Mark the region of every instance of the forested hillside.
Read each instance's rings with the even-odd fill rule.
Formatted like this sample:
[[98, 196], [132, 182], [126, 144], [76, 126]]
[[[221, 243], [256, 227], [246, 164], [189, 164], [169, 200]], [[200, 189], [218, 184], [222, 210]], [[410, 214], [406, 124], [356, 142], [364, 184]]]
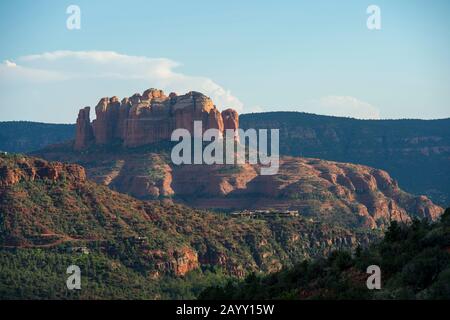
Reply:
[[8, 122], [0, 122], [0, 151], [9, 152], [28, 152], [40, 149], [50, 144], [58, 143], [69, 140], [74, 138], [75, 132], [75, 126], [71, 124], [53, 124], [24, 121], [10, 121]]
[[[92, 182], [87, 179], [83, 168], [79, 165], [45, 161], [40, 159], [18, 155], [0, 155], [0, 299], [96, 298], [145, 298], [149, 299], [170, 298], [193, 298], [203, 288], [226, 278], [243, 277], [251, 271], [269, 273], [302, 260], [327, 255], [332, 249], [345, 248], [353, 249], [360, 245], [366, 245], [378, 236], [376, 232], [353, 230], [312, 222], [303, 217], [272, 217], [256, 219], [232, 217], [223, 214], [197, 210], [175, 204], [169, 199], [162, 201], [141, 201]], [[82, 269], [82, 285], [84, 289], [79, 292], [69, 291], [66, 286], [66, 268], [73, 263]]]
[[[417, 220], [409, 225], [404, 225], [393, 222], [380, 243], [374, 244], [366, 249], [359, 249], [354, 253], [346, 251], [335, 251], [326, 259], [321, 259], [314, 261], [305, 261], [295, 266], [271, 275], [260, 275], [252, 274], [243, 281], [230, 281], [223, 285], [213, 286], [200, 293], [199, 299], [450, 299], [450, 209], [447, 209], [440, 222], [431, 224], [425, 220], [421, 221]], [[368, 290], [366, 284], [369, 274], [366, 273], [367, 267], [373, 265], [379, 266], [381, 271], [381, 290]]]

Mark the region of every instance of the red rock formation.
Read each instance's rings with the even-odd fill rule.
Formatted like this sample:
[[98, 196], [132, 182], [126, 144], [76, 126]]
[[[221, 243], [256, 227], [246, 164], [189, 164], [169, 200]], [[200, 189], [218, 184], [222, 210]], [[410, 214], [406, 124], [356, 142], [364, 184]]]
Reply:
[[222, 112], [222, 117], [224, 125], [224, 130], [228, 130], [231, 129], [235, 130], [235, 139], [238, 139], [238, 132], [236, 131], [239, 127], [239, 118], [238, 114], [235, 110], [231, 109], [227, 109]]
[[2, 166], [1, 168], [0, 166], [0, 186], [8, 186], [13, 185], [19, 182], [21, 178], [20, 171], [16, 169], [11, 169], [6, 166]]
[[238, 115], [236, 111], [228, 109], [221, 113], [217, 109], [210, 98], [198, 92], [190, 92], [184, 95], [178, 96], [173, 92], [167, 97], [163, 91], [151, 88], [147, 90], [141, 95], [137, 93], [129, 98], [124, 98], [120, 104], [118, 97], [101, 99], [95, 109], [96, 119], [90, 124], [88, 108], [80, 110], [77, 122], [77, 133], [75, 145], [76, 150], [83, 150], [93, 141], [100, 145], [109, 144], [116, 140], [122, 141], [123, 146], [132, 147], [153, 143], [164, 140], [169, 140], [173, 131], [178, 128], [186, 128], [192, 135], [194, 131], [194, 121], [202, 121], [203, 132], [210, 128], [215, 128], [222, 132], [226, 129], [238, 129]]
[[262, 209], [298, 210], [301, 212], [310, 210], [319, 216], [327, 217], [331, 212], [344, 212], [359, 225], [370, 228], [383, 227], [388, 226], [391, 220], [402, 221], [410, 221], [412, 216], [436, 220], [444, 210], [424, 196], [415, 196], [402, 191], [395, 180], [385, 171], [364, 166], [314, 159], [285, 157], [280, 159], [279, 175], [267, 176], [258, 175], [259, 169], [249, 164], [240, 166], [238, 170], [226, 170], [226, 166], [198, 166], [194, 165], [174, 166], [171, 173], [173, 181], [172, 187], [175, 194], [188, 200], [191, 206], [203, 208]]
[[175, 274], [179, 276], [183, 276], [190, 271], [199, 267], [198, 256], [195, 251], [188, 247], [184, 247], [180, 250], [174, 252], [175, 261], [174, 266], [174, 270]]
[[79, 111], [79, 112], [76, 124], [76, 133], [75, 144], [74, 146], [76, 150], [80, 150], [84, 149], [93, 142], [94, 138], [92, 127], [90, 121], [90, 107], [85, 107]]
[[116, 137], [123, 140], [124, 139], [126, 135], [128, 122], [129, 114], [130, 110], [132, 106], [129, 98], [124, 98], [121, 103], [119, 110], [118, 120], [117, 124]]
[[204, 131], [210, 128], [209, 125], [210, 112], [214, 112], [215, 107], [211, 99], [198, 92], [190, 92], [185, 95], [176, 97], [176, 100], [172, 100], [172, 102], [176, 102], [171, 106], [175, 116], [175, 128], [186, 128], [192, 135], [194, 132], [194, 121], [202, 121], [203, 132]]
[[120, 106], [119, 98], [115, 96], [111, 98], [105, 97], [101, 99], [95, 108], [96, 116], [96, 120], [93, 121], [93, 130], [96, 144], [108, 144], [112, 142], [115, 137], [119, 136], [120, 130], [119, 131], [118, 121]]
[[225, 131], [224, 130], [224, 125], [222, 116], [220, 112], [214, 107], [211, 111], [210, 109], [208, 120], [208, 128], [213, 128], [217, 129], [221, 132]]
[[78, 183], [86, 181], [86, 174], [84, 168], [75, 164], [64, 164], [60, 162], [49, 162], [38, 158], [24, 157], [23, 159], [19, 159], [14, 165], [0, 158], [0, 186], [10, 186], [22, 181], [33, 181], [37, 179], [56, 181], [64, 178]]
[[224, 129], [233, 129], [235, 130], [239, 128], [239, 118], [238, 114], [235, 110], [231, 109], [227, 109], [222, 112], [222, 116], [224, 124]]
[[176, 249], [171, 249], [167, 252], [160, 250], [153, 250], [146, 253], [156, 260], [155, 267], [157, 269], [157, 273], [153, 274], [153, 277], [157, 278], [161, 274], [160, 271], [166, 273], [171, 272], [177, 276], [183, 276], [191, 270], [199, 268], [199, 261], [197, 252], [189, 247], [183, 247]]

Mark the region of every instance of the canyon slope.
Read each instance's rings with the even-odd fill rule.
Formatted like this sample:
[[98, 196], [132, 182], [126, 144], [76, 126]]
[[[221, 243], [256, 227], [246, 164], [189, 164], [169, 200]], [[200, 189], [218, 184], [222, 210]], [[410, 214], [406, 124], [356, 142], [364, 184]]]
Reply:
[[[89, 280], [80, 297], [120, 297], [122, 293], [129, 297], [159, 298], [162, 293], [158, 288], [162, 279], [181, 277], [213, 267], [221, 269], [228, 276], [241, 277], [251, 272], [273, 272], [304, 259], [324, 256], [334, 249], [355, 249], [358, 245], [365, 246], [376, 237], [375, 233], [357, 231], [310, 221], [303, 217], [265, 218], [253, 219], [234, 217], [191, 209], [168, 200], [160, 201], [142, 201], [111, 190], [88, 179], [84, 168], [78, 165], [47, 161], [37, 158], [18, 155], [0, 155], [0, 241], [3, 273], [0, 296], [11, 297], [23, 293], [28, 297], [45, 297], [68, 294], [64, 281], [59, 281], [58, 270], [63, 274], [66, 267], [75, 262], [84, 266]], [[38, 272], [26, 269], [35, 263], [34, 258], [45, 262], [47, 267]], [[137, 294], [131, 281], [137, 277], [147, 287]], [[114, 286], [115, 281], [120, 292], [111, 293], [108, 286]], [[31, 288], [43, 287], [42, 291], [26, 291], [27, 285]], [[106, 284], [102, 282], [102, 275], [110, 279]], [[18, 282], [25, 291], [15, 290]], [[54, 289], [48, 286], [53, 280], [56, 284]], [[156, 289], [143, 296], [139, 296], [152, 288]], [[98, 264], [98, 270], [91, 268]]]
[[362, 164], [386, 170], [394, 178], [399, 181], [401, 186], [410, 193], [426, 195], [436, 203], [445, 206], [450, 205], [450, 119], [425, 120], [411, 119], [389, 120], [360, 120], [347, 118], [317, 115], [298, 112], [265, 112], [267, 113], [245, 114], [240, 116], [240, 126], [245, 129], [250, 128], [280, 128], [280, 154], [299, 157], [310, 157], [336, 161]]

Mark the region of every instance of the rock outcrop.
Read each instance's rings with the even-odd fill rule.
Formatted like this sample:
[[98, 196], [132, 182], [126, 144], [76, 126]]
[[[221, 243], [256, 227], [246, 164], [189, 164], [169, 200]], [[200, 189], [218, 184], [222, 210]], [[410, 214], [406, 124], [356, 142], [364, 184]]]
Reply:
[[235, 130], [239, 128], [239, 118], [238, 114], [235, 110], [231, 109], [226, 109], [221, 113], [223, 120], [225, 130], [226, 129], [233, 129]]
[[75, 149], [80, 150], [86, 148], [94, 138], [93, 130], [90, 121], [90, 107], [85, 107], [79, 111], [79, 112], [76, 124], [76, 130]]
[[83, 150], [91, 144], [104, 145], [118, 142], [127, 147], [134, 147], [170, 139], [173, 130], [180, 128], [187, 129], [192, 135], [194, 131], [194, 121], [202, 121], [203, 131], [212, 128], [218, 129], [222, 132], [226, 129], [238, 129], [238, 113], [232, 109], [228, 109], [220, 113], [211, 99], [198, 92], [192, 92], [179, 96], [173, 92], [167, 97], [162, 90], [148, 89], [142, 95], [138, 93], [119, 102], [119, 98], [115, 96], [111, 98], [106, 97], [101, 99], [95, 108], [96, 118], [91, 125], [89, 117], [89, 107], [80, 110], [77, 121], [76, 138], [74, 146], [76, 150]]
[[386, 172], [382, 170], [360, 165], [305, 158], [283, 157], [280, 161], [279, 174], [271, 176], [260, 176], [257, 166], [245, 164], [238, 167], [226, 166], [204, 166], [188, 165], [172, 168], [172, 187], [175, 194], [184, 199], [192, 206], [200, 208], [223, 208], [243, 210], [267, 210], [275, 208], [279, 210], [297, 210], [304, 215], [321, 218], [333, 222], [344, 222], [372, 229], [388, 226], [391, 220], [407, 222], [415, 217], [436, 220], [444, 211], [425, 196], [417, 196], [406, 193], [399, 187], [397, 182]]
[[71, 181], [75, 183], [80, 183], [86, 181], [86, 173], [83, 167], [76, 164], [65, 164], [58, 162], [48, 162], [44, 160], [36, 158], [16, 156], [12, 156], [11, 158], [4, 158], [0, 159], [0, 187], [7, 187], [12, 186], [22, 181], [46, 180], [54, 181], [62, 180]]

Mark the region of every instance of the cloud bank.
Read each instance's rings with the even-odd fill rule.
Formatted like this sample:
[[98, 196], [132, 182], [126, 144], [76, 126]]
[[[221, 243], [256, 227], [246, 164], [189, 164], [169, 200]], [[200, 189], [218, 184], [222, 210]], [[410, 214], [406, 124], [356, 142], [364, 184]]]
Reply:
[[73, 122], [78, 109], [87, 105], [95, 105], [100, 97], [116, 95], [122, 97], [131, 95], [136, 92], [141, 92], [151, 87], [160, 88], [167, 92], [173, 91], [182, 94], [192, 90], [201, 92], [211, 97], [216, 105], [221, 109], [231, 107], [241, 112], [244, 104], [228, 90], [206, 77], [188, 75], [175, 71], [181, 64], [169, 59], [126, 55], [111, 51], [56, 51], [39, 54], [23, 56], [16, 59], [4, 61], [0, 66], [0, 94], [3, 100], [0, 106], [0, 120], [32, 120], [52, 122]]
[[[120, 97], [130, 96], [136, 92], [142, 92], [151, 87], [160, 88], [168, 93], [172, 91], [182, 94], [192, 90], [201, 92], [211, 97], [220, 110], [230, 106], [240, 112], [257, 112], [274, 110], [277, 106], [270, 108], [257, 106], [244, 108], [242, 102], [230, 92], [209, 78], [181, 73], [176, 70], [181, 66], [178, 62], [165, 58], [155, 58], [126, 55], [111, 51], [54, 51], [40, 54], [29, 55], [7, 60], [0, 64], [0, 95], [2, 99], [0, 106], [0, 120], [27, 120], [47, 122], [74, 122], [78, 109], [85, 106], [95, 106], [101, 97], [116, 95]], [[379, 110], [371, 104], [350, 96], [340, 96], [334, 95], [306, 101], [302, 107], [294, 110], [328, 115], [352, 117], [362, 119], [380, 119]]]

